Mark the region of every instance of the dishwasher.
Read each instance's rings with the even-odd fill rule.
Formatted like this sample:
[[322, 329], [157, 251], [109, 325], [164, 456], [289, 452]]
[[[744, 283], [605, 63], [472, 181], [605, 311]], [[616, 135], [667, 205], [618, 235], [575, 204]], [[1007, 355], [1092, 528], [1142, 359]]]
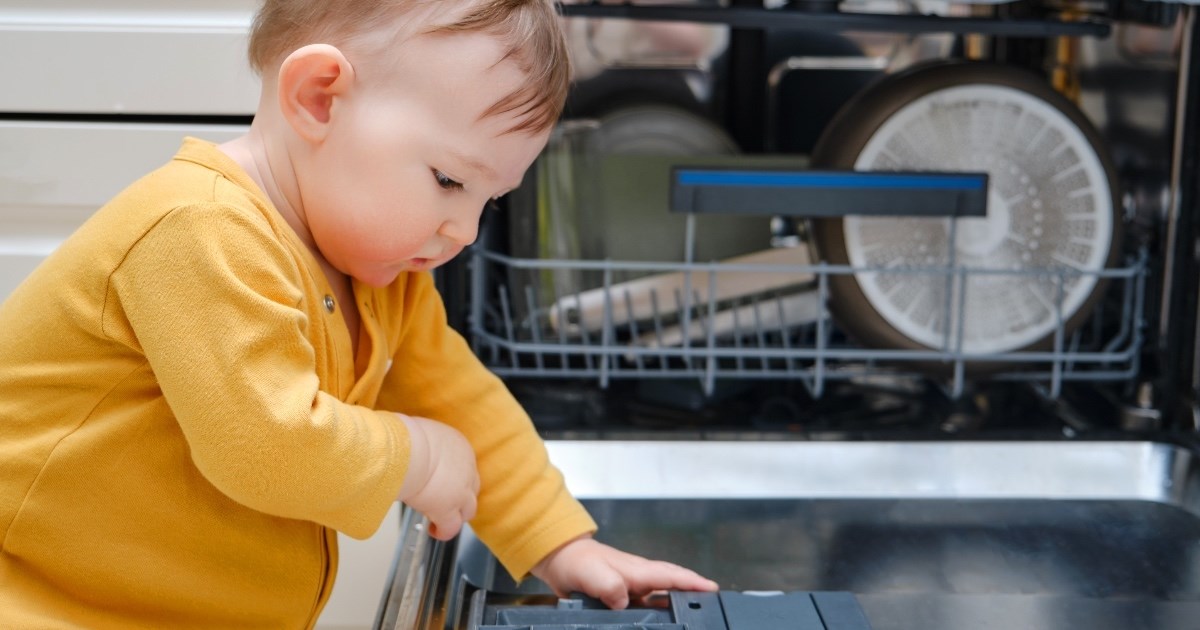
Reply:
[[558, 599], [533, 577], [516, 584], [469, 530], [446, 544], [427, 537], [420, 514], [407, 513], [375, 627], [471, 630], [608, 630], [1108, 628], [1169, 630], [1200, 627], [1200, 490], [1197, 481], [1197, 153], [1197, 25], [1192, 5], [1134, 0], [953, 3], [879, 0], [565, 3], [562, 8], [578, 76], [565, 115], [523, 184], [484, 224], [478, 244], [438, 276], [453, 323], [526, 406], [572, 491], [599, 522], [598, 538], [625, 550], [691, 567], [722, 585], [719, 594], [668, 592], [619, 612], [581, 596]]

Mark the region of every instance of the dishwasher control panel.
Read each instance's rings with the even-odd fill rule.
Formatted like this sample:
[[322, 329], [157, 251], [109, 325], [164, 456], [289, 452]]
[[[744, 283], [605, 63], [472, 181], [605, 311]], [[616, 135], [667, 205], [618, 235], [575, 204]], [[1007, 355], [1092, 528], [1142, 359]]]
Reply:
[[489, 599], [487, 590], [479, 590], [472, 597], [467, 630], [684, 630], [870, 630], [870, 626], [855, 596], [848, 592], [747, 592], [725, 591], [714, 593], [673, 591], [659, 601], [659, 606], [611, 610], [594, 600], [580, 596], [560, 600], [554, 605], [533, 605], [513, 603], [502, 599]]

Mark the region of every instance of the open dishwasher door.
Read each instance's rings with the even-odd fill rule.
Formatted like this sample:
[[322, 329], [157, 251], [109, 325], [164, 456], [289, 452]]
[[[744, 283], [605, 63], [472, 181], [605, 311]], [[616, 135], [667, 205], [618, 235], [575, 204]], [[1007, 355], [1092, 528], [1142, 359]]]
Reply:
[[[618, 442], [550, 442], [551, 456], [600, 525], [599, 539], [623, 549], [689, 566], [719, 581], [723, 593], [803, 592], [851, 594], [868, 627], [878, 630], [940, 630], [976, 628], [1169, 630], [1195, 628], [1200, 612], [1200, 496], [1194, 452], [1188, 448], [1148, 442]], [[437, 576], [425, 590], [399, 586], [386, 606], [403, 611], [425, 601], [426, 626], [478, 630], [518, 626], [472, 624], [472, 610], [555, 606], [555, 598], [534, 578], [517, 585], [469, 532], [424, 565]], [[616, 626], [576, 620], [559, 610], [558, 625], [520, 627], [725, 629], [715, 621], [693, 620], [682, 626], [659, 618]], [[862, 625], [841, 625], [812, 626], [858, 630]], [[808, 627], [793, 619], [777, 628]], [[756, 603], [769, 608], [771, 598]]]

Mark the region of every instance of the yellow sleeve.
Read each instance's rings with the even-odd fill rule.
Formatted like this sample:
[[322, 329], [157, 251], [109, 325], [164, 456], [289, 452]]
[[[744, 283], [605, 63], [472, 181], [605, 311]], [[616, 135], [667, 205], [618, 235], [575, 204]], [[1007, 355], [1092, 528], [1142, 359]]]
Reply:
[[309, 323], [301, 308], [300, 271], [262, 217], [220, 204], [200, 204], [172, 210], [139, 240], [111, 276], [105, 304], [105, 333], [138, 349], [146, 357], [190, 448], [193, 462], [210, 483], [237, 502], [271, 515], [313, 521], [363, 539], [373, 533], [395, 500], [407, 469], [409, 446], [407, 431], [395, 415], [346, 404], [320, 390], [313, 347], [305, 335]]
[[566, 489], [561, 473], [549, 462], [546, 450], [530, 419], [502, 382], [482, 365], [461, 336], [448, 326], [444, 307], [429, 274], [413, 274], [405, 294], [403, 329], [393, 364], [380, 396], [379, 407], [445, 422], [463, 433], [475, 449], [482, 483], [476, 519], [471, 522], [473, 530], [514, 577], [521, 580], [535, 564], [566, 541], [597, 529], [594, 521]]

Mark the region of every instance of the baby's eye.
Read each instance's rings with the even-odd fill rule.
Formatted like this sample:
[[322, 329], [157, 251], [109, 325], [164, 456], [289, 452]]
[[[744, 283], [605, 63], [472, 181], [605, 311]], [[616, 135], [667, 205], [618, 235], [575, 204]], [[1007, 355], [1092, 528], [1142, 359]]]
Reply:
[[452, 179], [437, 169], [432, 169], [433, 174], [437, 183], [442, 189], [447, 190], [460, 191], [464, 188], [462, 184]]

